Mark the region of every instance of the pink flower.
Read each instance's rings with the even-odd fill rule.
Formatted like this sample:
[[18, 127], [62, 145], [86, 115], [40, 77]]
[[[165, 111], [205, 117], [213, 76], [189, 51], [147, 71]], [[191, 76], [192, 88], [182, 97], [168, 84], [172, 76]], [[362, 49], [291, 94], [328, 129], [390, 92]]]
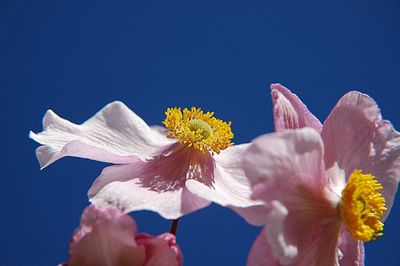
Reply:
[[117, 209], [111, 208], [102, 208], [91, 205], [85, 209], [82, 215], [80, 227], [76, 229], [70, 243], [69, 256], [68, 261], [63, 266], [153, 266], [161, 265], [170, 266], [178, 266], [182, 265], [182, 255], [179, 248], [175, 242], [175, 236], [168, 233], [155, 237], [145, 234], [136, 234], [136, 224], [132, 217], [121, 212]]
[[83, 124], [77, 125], [59, 117], [52, 110], [48, 110], [43, 120], [43, 131], [38, 134], [31, 132], [30, 137], [44, 146], [37, 147], [36, 154], [42, 169], [64, 156], [72, 156], [91, 159], [116, 164], [105, 168], [89, 190], [88, 195], [93, 204], [101, 206], [113, 205], [126, 212], [138, 210], [152, 210], [169, 219], [173, 219], [209, 205], [212, 201], [224, 206], [235, 206], [239, 212], [255, 204], [250, 198], [250, 186], [242, 168], [241, 157], [248, 144], [231, 146], [232, 134], [230, 124], [215, 118], [212, 113], [204, 113], [198, 108], [186, 109], [168, 108], [164, 124], [169, 131], [165, 133], [158, 128], [150, 128], [144, 121], [121, 102], [112, 102]]
[[253, 186], [252, 198], [264, 200], [268, 211], [258, 215], [263, 217], [266, 226], [253, 245], [248, 260], [248, 266], [265, 265], [327, 266], [332, 265], [364, 265], [364, 242], [373, 240], [382, 235], [383, 223], [390, 211], [397, 188], [400, 174], [400, 136], [388, 121], [382, 119], [376, 103], [367, 95], [354, 91], [348, 93], [341, 98], [323, 125], [312, 115], [298, 97], [279, 84], [271, 85], [274, 106], [275, 126], [278, 133], [261, 136], [255, 140], [244, 156], [244, 165], [245, 171]]

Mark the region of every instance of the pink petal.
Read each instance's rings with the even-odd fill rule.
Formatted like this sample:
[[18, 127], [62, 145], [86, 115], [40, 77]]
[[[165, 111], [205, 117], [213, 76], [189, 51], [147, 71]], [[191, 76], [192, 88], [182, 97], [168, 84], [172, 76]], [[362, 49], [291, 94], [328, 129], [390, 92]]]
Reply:
[[171, 191], [159, 191], [151, 190], [147, 187], [141, 185], [139, 180], [135, 179], [123, 182], [113, 182], [106, 185], [96, 194], [90, 198], [91, 203], [100, 206], [114, 206], [122, 210], [127, 213], [132, 211], [143, 210], [148, 210], [156, 212], [167, 219], [176, 219], [184, 215], [207, 206], [211, 203], [193, 194], [184, 187]]
[[59, 117], [53, 111], [48, 110], [43, 120], [43, 131], [37, 134], [30, 132], [30, 137], [44, 146], [37, 148], [37, 156], [42, 168], [65, 156], [71, 156], [80, 157], [113, 163], [127, 163], [136, 156], [143, 159], [151, 156], [166, 144], [172, 144], [171, 140], [163, 139], [158, 138], [145, 122], [121, 102], [113, 102], [106, 106], [94, 116], [82, 124], [77, 125]]
[[[340, 224], [334, 217], [335, 213], [334, 208], [329, 215], [324, 214], [323, 205], [316, 208], [308, 206], [295, 206], [295, 203], [287, 204], [289, 211], [279, 201], [271, 201], [271, 211], [267, 217], [265, 231], [272, 255], [283, 265], [295, 265], [302, 266], [337, 265], [338, 239]], [[303, 198], [301, 200], [300, 204], [305, 203]], [[318, 202], [313, 203], [318, 205]]]
[[[272, 202], [273, 207], [271, 213], [268, 219], [268, 224], [254, 242], [247, 261], [247, 266], [260, 266], [264, 265], [279, 266], [283, 265], [302, 266], [338, 265], [338, 251], [337, 246], [339, 230], [338, 224], [326, 224], [318, 234], [314, 234], [312, 238], [309, 238], [307, 244], [299, 246], [299, 249], [285, 242], [285, 233], [282, 231], [283, 227], [291, 226], [296, 224], [290, 222], [290, 217], [286, 216], [287, 212], [283, 206], [277, 202]], [[314, 220], [309, 222], [309, 227], [312, 227], [319, 222]], [[296, 234], [301, 235], [303, 231], [297, 231]], [[297, 230], [302, 229], [297, 227]]]
[[70, 245], [70, 257], [67, 263], [68, 266], [79, 266], [83, 265], [92, 266], [109, 266], [134, 265], [139, 266], [144, 265], [145, 257], [145, 248], [137, 245], [135, 239], [136, 226], [134, 221], [130, 216], [126, 215], [115, 209], [103, 209], [93, 206], [89, 206], [83, 213], [81, 221], [81, 225], [75, 232]]
[[339, 266], [338, 255], [338, 240], [339, 228], [338, 224], [327, 224], [324, 231], [315, 237], [309, 246], [305, 247], [301, 252], [297, 261], [292, 266], [317, 266], [324, 265]]
[[223, 206], [236, 207], [242, 208], [251, 207], [255, 205], [259, 205], [262, 204], [251, 199], [250, 200], [251, 190], [250, 184], [244, 172], [242, 165], [242, 155], [249, 146], [250, 144], [234, 145], [223, 151], [218, 155], [214, 155], [216, 167], [214, 181], [210, 186], [198, 179], [190, 179], [186, 181], [186, 185], [191, 192], [205, 199], [219, 204]]
[[165, 234], [155, 237], [145, 234], [140, 234], [136, 236], [136, 241], [138, 245], [143, 245], [146, 250], [146, 266], [161, 266], [159, 265], [168, 266], [178, 266], [182, 265], [182, 255], [180, 249], [176, 243], [175, 236], [166, 232]]
[[327, 168], [335, 166], [343, 170], [344, 174], [343, 178], [348, 178], [355, 169], [360, 169], [365, 173], [369, 173], [374, 175], [384, 187], [382, 193], [386, 200], [387, 207], [390, 211], [397, 188], [400, 175], [400, 134], [394, 130], [389, 121], [382, 120], [379, 108], [370, 96], [354, 91], [348, 93], [341, 98], [325, 122], [321, 133], [326, 148], [325, 161]]
[[339, 248], [342, 254], [342, 258], [340, 259], [339, 260], [340, 266], [363, 266], [364, 264], [364, 245], [362, 241], [358, 241], [354, 239], [350, 233], [343, 227], [340, 233]]
[[322, 191], [327, 183], [327, 178], [325, 174], [323, 158], [323, 144], [320, 135], [314, 130], [310, 128], [305, 128], [295, 131], [289, 131], [278, 134], [270, 134], [264, 135], [255, 139], [249, 149], [244, 154], [244, 162], [243, 166], [246, 174], [257, 193], [252, 197], [262, 199], [267, 202], [274, 199], [279, 199], [284, 195], [288, 195], [290, 191], [300, 185], [316, 191]]
[[308, 109], [298, 97], [289, 90], [283, 86], [279, 84], [271, 84], [271, 93], [273, 102], [273, 106], [275, 129], [276, 132], [281, 132], [287, 129], [294, 129], [298, 128], [309, 127], [313, 128], [319, 132], [321, 132], [322, 126], [320, 122]]
[[[256, 139], [244, 155], [244, 169], [253, 186], [253, 199], [263, 199], [271, 209], [265, 219], [268, 241], [275, 258], [283, 264], [291, 263], [296, 261], [297, 265], [313, 265], [311, 257], [317, 258], [316, 261], [330, 262], [330, 264], [316, 264], [320, 265], [332, 265], [336, 261], [340, 219], [337, 214], [336, 205], [339, 199], [328, 189], [323, 160], [323, 144], [318, 132], [310, 128], [304, 128], [294, 131], [286, 131], [285, 133], [264, 135]], [[327, 249], [320, 249], [317, 243], [323, 242]]]
[[[295, 246], [287, 242], [287, 239], [285, 235], [285, 221], [288, 215], [288, 210], [278, 201], [273, 201], [270, 203], [271, 207], [270, 213], [266, 216], [266, 225], [267, 225], [265, 229], [269, 246], [270, 246], [273, 257], [277, 259], [281, 264], [286, 265], [290, 264], [297, 259], [298, 253], [298, 248]], [[297, 232], [300, 233], [301, 231]]]
[[159, 156], [155, 156], [152, 160], [144, 161], [140, 161], [127, 165], [116, 165], [105, 168], [100, 176], [96, 179], [88, 193], [92, 203], [97, 205], [104, 206], [112, 205], [121, 209], [127, 212], [139, 210], [149, 210], [157, 212], [164, 217], [168, 219], [175, 219], [183, 215], [204, 207], [209, 205], [210, 202], [195, 195], [188, 190], [185, 185], [185, 181], [188, 177], [194, 178], [200, 182], [210, 185], [214, 182], [213, 171], [214, 167], [212, 157], [177, 144], [171, 146]]
[[275, 258], [273, 254], [270, 246], [267, 240], [267, 234], [265, 228], [258, 236], [254, 242], [250, 251], [247, 262], [247, 266], [266, 266], [264, 265], [273, 266], [279, 266], [281, 265], [277, 259]]

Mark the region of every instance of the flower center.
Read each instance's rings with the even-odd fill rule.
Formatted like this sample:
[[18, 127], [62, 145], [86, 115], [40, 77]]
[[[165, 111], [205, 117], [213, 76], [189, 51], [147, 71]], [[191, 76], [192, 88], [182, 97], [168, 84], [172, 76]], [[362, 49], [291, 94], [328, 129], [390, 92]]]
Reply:
[[382, 216], [386, 210], [385, 201], [381, 193], [376, 191], [383, 189], [383, 186], [377, 181], [373, 175], [369, 174], [363, 174], [361, 170], [356, 169], [351, 175], [342, 193], [342, 197], [339, 206], [340, 215], [346, 224], [349, 231], [355, 239], [367, 242], [371, 240], [375, 240], [377, 236], [381, 236], [384, 225], [381, 221]]
[[213, 134], [213, 132], [211, 126], [207, 123], [202, 120], [197, 119], [193, 119], [188, 122], [188, 126], [190, 130], [195, 132], [199, 130], [203, 137], [203, 139], [207, 139], [209, 136]]
[[220, 151], [234, 144], [230, 141], [234, 136], [231, 130], [231, 122], [228, 123], [213, 117], [214, 113], [210, 112], [204, 113], [200, 108], [192, 107], [190, 110], [185, 108], [182, 113], [181, 108], [168, 108], [165, 113], [166, 117], [163, 123], [167, 129], [167, 138], [174, 138], [178, 139], [178, 142], [185, 144], [189, 147], [193, 147], [203, 152], [210, 151], [210, 152], [219, 154]]

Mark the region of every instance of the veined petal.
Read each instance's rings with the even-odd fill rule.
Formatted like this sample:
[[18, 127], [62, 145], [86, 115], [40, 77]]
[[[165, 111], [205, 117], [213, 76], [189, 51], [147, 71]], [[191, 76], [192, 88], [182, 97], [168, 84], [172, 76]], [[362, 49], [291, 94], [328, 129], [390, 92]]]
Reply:
[[72, 156], [81, 157], [113, 163], [127, 163], [133, 155], [143, 159], [150, 157], [164, 146], [174, 141], [163, 138], [159, 139], [144, 121], [121, 102], [117, 101], [109, 104], [87, 121], [80, 125], [77, 125], [56, 115], [53, 111], [48, 110], [43, 120], [43, 131], [37, 134], [30, 132], [30, 137], [44, 146], [39, 147], [37, 151], [38, 160], [43, 168], [58, 159], [64, 156]]
[[157, 237], [155, 237], [145, 234], [138, 234], [135, 239], [138, 245], [143, 245], [146, 250], [146, 262], [145, 266], [178, 266], [182, 265], [182, 255], [180, 249], [176, 243], [175, 236], [169, 233], [165, 233]]
[[298, 128], [309, 127], [313, 128], [319, 132], [321, 132], [322, 126], [319, 120], [313, 115], [299, 98], [289, 90], [280, 84], [271, 84], [271, 94], [273, 102], [273, 108], [275, 128], [275, 132], [281, 132], [288, 129], [294, 129]]
[[[318, 213], [318, 208], [309, 211], [316, 213], [307, 213], [307, 210], [300, 210], [292, 205], [288, 204], [292, 210], [289, 210], [278, 201], [271, 201], [271, 212], [267, 217], [265, 229], [269, 246], [274, 257], [278, 259], [281, 265], [306, 266], [321, 266], [319, 265], [333, 266], [338, 265], [338, 260], [337, 251], [340, 223], [329, 217], [320, 216]], [[317, 219], [322, 217], [322, 220]]]
[[[265, 223], [267, 228], [268, 242], [275, 257], [283, 265], [321, 265], [333, 265], [337, 259], [337, 241], [339, 232], [338, 225], [340, 221], [337, 214], [336, 207], [338, 200], [331, 191], [326, 189], [328, 181], [324, 168], [322, 140], [317, 132], [310, 128], [296, 130], [262, 136], [253, 141], [253, 145], [244, 154], [244, 169], [253, 186], [253, 198], [263, 200], [272, 208], [266, 218]], [[329, 262], [329, 264], [313, 264], [312, 256], [317, 259], [313, 261]], [[316, 242], [326, 244], [326, 249], [320, 249]], [[295, 250], [299, 252], [297, 256], [293, 255]]]
[[213, 159], [210, 154], [199, 151], [188, 147], [182, 144], [177, 143], [169, 146], [159, 154], [145, 161], [137, 160], [131, 164], [123, 165], [115, 165], [105, 168], [101, 174], [94, 182], [88, 193], [89, 198], [93, 204], [103, 206], [113, 206], [121, 209], [125, 212], [140, 210], [149, 210], [157, 212], [164, 217], [168, 219], [176, 219], [183, 215], [207, 206], [210, 204], [209, 200], [197, 196], [188, 190], [185, 183], [188, 178], [201, 182], [211, 187], [215, 180], [214, 173], [215, 168]]
[[394, 130], [389, 121], [382, 120], [379, 108], [373, 100], [369, 96], [353, 90], [342, 97], [332, 111], [325, 122], [321, 133], [325, 146], [325, 162], [328, 169], [336, 165], [344, 171], [344, 175], [347, 179], [355, 169], [359, 169], [366, 173], [374, 175], [384, 188], [381, 192], [386, 200], [386, 206], [388, 209], [384, 218], [385, 219], [389, 212], [397, 189], [400, 175], [400, 134]]
[[213, 181], [213, 165], [210, 157], [198, 151], [194, 151], [183, 145], [177, 144], [171, 146], [161, 154], [147, 161], [137, 161], [134, 163], [126, 165], [116, 165], [105, 168], [100, 176], [94, 182], [88, 194], [92, 203], [97, 205], [104, 206], [112, 205], [119, 208], [126, 212], [141, 210], [149, 210], [157, 212], [164, 217], [168, 219], [176, 219], [183, 215], [204, 207], [211, 203], [207, 200], [199, 197], [190, 192], [186, 187], [185, 182], [189, 175], [193, 178], [210, 185]]
[[[48, 166], [59, 159], [68, 156], [91, 159], [99, 161], [120, 164], [125, 163], [131, 163], [139, 160], [138, 156], [130, 155], [123, 155], [115, 154], [103, 148], [100, 148], [83, 142], [79, 140], [72, 140], [67, 143], [60, 149], [55, 148], [52, 146], [39, 146], [36, 150], [36, 155], [40, 165], [41, 169], [42, 169]], [[37, 135], [31, 132], [31, 138], [36, 139]]]
[[311, 236], [305, 244], [297, 246], [294, 246], [287, 242], [289, 232], [288, 228], [294, 229], [296, 235], [303, 234], [302, 228], [309, 232], [309, 228], [297, 227], [296, 222], [289, 221], [292, 217], [288, 216], [288, 210], [278, 202], [276, 201], [271, 203], [271, 212], [267, 217], [266, 226], [257, 238], [253, 245], [248, 257], [247, 266], [260, 266], [264, 265], [279, 266], [285, 265], [296, 266], [338, 266], [338, 246], [339, 223], [333, 224], [327, 224], [321, 227], [321, 223], [317, 220], [309, 220], [308, 227], [313, 227], [318, 233]]
[[124, 182], [117, 181], [110, 183], [105, 186], [96, 194], [90, 198], [91, 203], [100, 206], [113, 206], [122, 210], [126, 213], [139, 210], [148, 210], [156, 212], [167, 219], [176, 219], [184, 215], [207, 206], [211, 203], [210, 202], [199, 197], [190, 192], [185, 186], [178, 189], [170, 191], [158, 191], [152, 190], [140, 183], [140, 179], [132, 179]]
[[343, 227], [340, 232], [339, 243], [339, 249], [342, 255], [339, 259], [340, 266], [364, 266], [364, 242], [355, 240], [351, 234]]
[[[338, 238], [340, 227], [338, 223], [333, 224], [326, 224], [323, 231], [318, 235], [314, 237], [309, 245], [304, 248], [299, 255], [298, 260], [292, 266], [318, 266], [322, 265], [331, 266], [342, 266], [338, 260]], [[309, 225], [312, 226], [312, 224]]]
[[223, 151], [218, 155], [214, 155], [215, 165], [216, 165], [214, 181], [211, 185], [208, 185], [195, 179], [190, 179], [186, 181], [186, 185], [191, 192], [207, 200], [212, 201], [223, 206], [238, 207], [240, 208], [251, 207], [262, 203], [255, 201], [250, 198], [251, 192], [251, 187], [242, 167], [242, 155], [249, 146], [249, 144], [243, 144], [241, 145], [237, 145], [230, 147]]
[[285, 228], [284, 223], [287, 218], [288, 210], [278, 201], [273, 201], [270, 203], [271, 209], [269, 215], [267, 216], [266, 223], [267, 225], [265, 229], [269, 246], [271, 247], [271, 251], [275, 258], [277, 258], [282, 265], [290, 265], [297, 258], [298, 254], [298, 248], [287, 242], [287, 238], [285, 236]]
[[253, 197], [262, 199], [267, 202], [274, 199], [278, 199], [283, 195], [287, 195], [289, 190], [296, 189], [297, 186], [301, 185], [316, 191], [322, 191], [328, 181], [324, 171], [323, 152], [323, 145], [322, 140], [317, 131], [310, 128], [304, 128], [299, 130], [288, 131], [283, 133], [269, 134], [256, 138], [244, 154], [243, 165], [245, 172], [251, 183], [255, 187], [257, 192]]

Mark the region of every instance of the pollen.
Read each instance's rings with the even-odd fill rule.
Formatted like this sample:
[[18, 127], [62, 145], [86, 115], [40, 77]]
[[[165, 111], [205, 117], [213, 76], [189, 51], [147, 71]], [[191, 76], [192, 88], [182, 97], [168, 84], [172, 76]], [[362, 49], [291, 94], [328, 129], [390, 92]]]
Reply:
[[174, 138], [178, 139], [178, 142], [194, 148], [204, 152], [208, 151], [219, 154], [221, 151], [234, 144], [230, 141], [234, 136], [231, 129], [231, 122], [225, 122], [219, 119], [215, 118], [213, 112], [208, 112], [204, 113], [200, 108], [193, 107], [190, 109], [185, 108], [182, 113], [181, 108], [168, 108], [166, 112], [165, 111], [166, 117], [162, 123], [167, 127], [166, 133], [168, 138]]
[[342, 193], [341, 201], [339, 204], [339, 212], [349, 231], [355, 239], [367, 242], [371, 240], [376, 240], [376, 237], [384, 234], [382, 233], [384, 225], [381, 221], [381, 219], [387, 209], [385, 206], [385, 200], [381, 193], [376, 192], [383, 189], [383, 186], [377, 181], [373, 175], [369, 174], [363, 174], [362, 171], [357, 169], [353, 171]]

